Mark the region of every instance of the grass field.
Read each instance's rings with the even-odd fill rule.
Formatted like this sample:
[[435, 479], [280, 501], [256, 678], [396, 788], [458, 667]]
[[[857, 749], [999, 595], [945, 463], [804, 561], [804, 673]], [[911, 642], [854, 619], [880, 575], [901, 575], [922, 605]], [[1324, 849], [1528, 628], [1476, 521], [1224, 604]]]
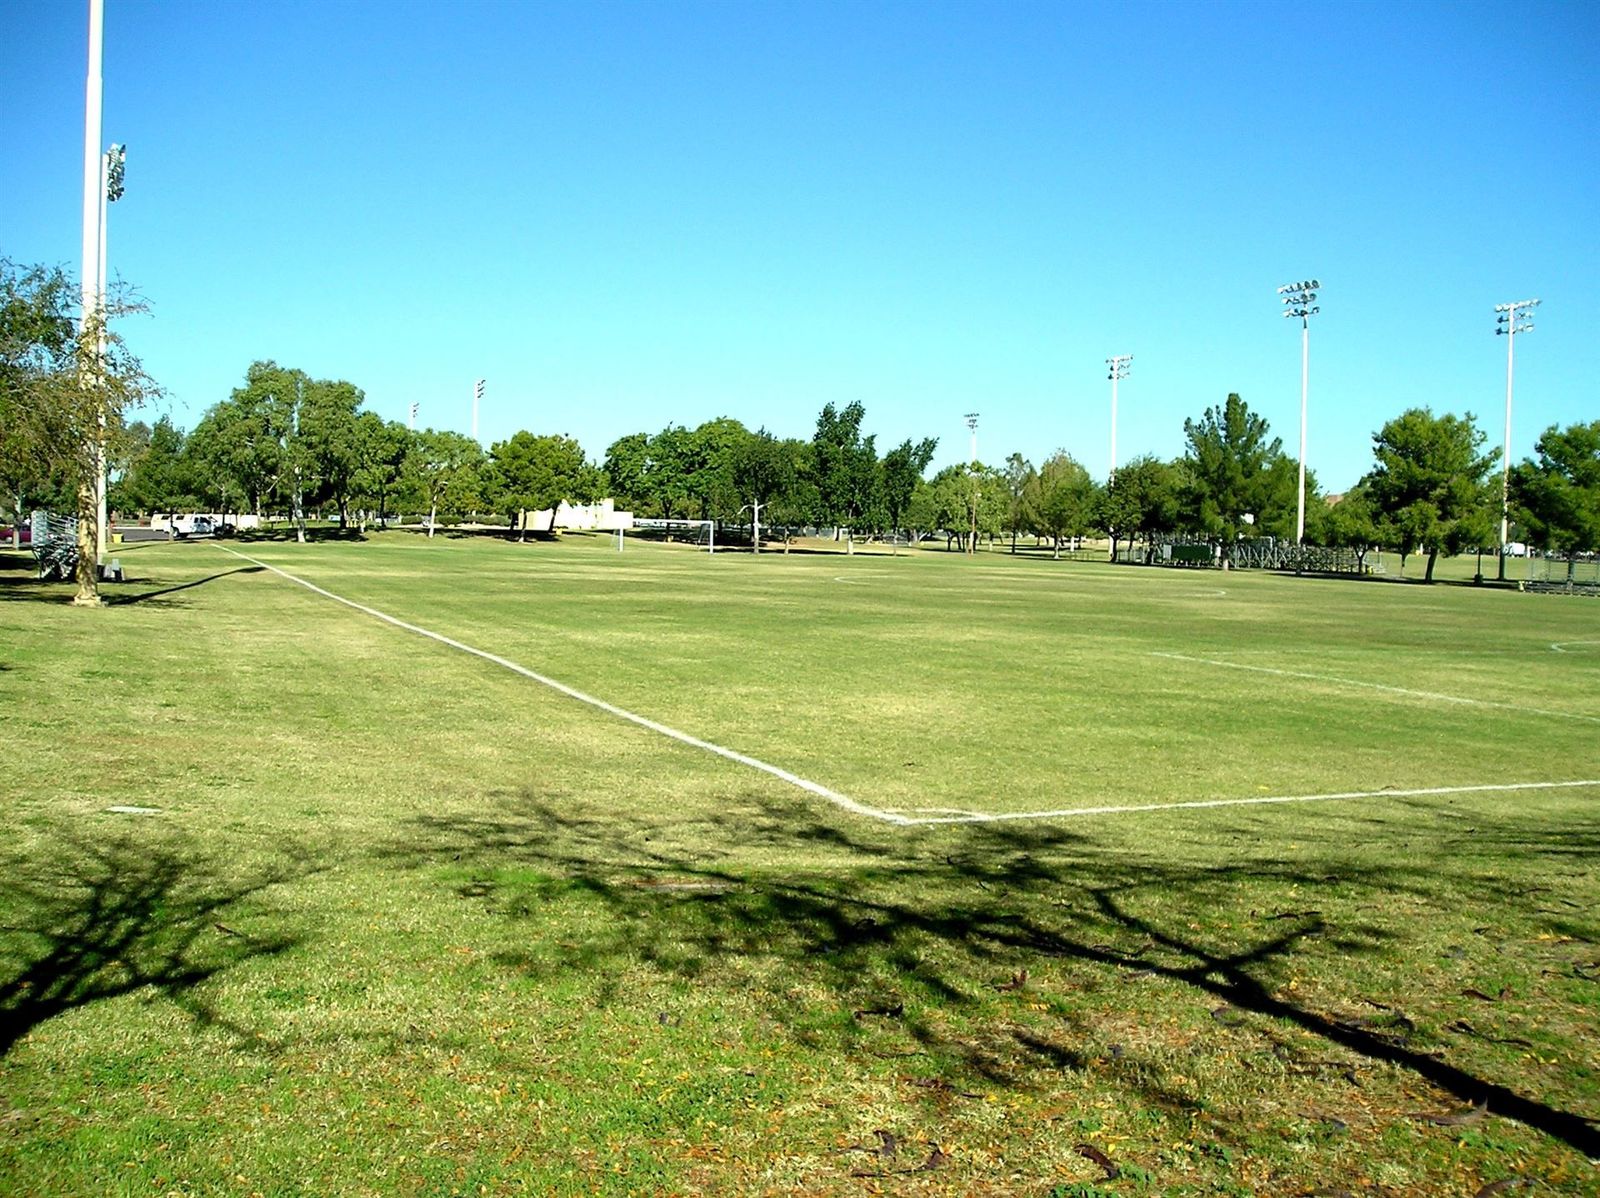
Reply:
[[1600, 1192], [1600, 880], [1600, 603], [1511, 592], [943, 555], [718, 554], [584, 537], [529, 545], [387, 533], [359, 542], [123, 545], [129, 581], [103, 611], [73, 610], [12, 556], [0, 572], [0, 685], [7, 736], [0, 906], [0, 1194], [614, 1194], [1451, 1195]]

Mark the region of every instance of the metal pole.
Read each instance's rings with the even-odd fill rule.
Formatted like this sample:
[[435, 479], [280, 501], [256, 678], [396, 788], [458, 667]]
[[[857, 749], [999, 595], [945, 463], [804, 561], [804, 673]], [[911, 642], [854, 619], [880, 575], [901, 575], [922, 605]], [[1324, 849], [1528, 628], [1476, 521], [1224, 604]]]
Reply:
[[[98, 324], [103, 324], [103, 297], [101, 233], [104, 209], [104, 163], [100, 151], [103, 97], [102, 76], [103, 0], [90, 0], [85, 122], [80, 334], [85, 335]], [[103, 526], [104, 522], [103, 474], [104, 428], [92, 435], [94, 443], [88, 447], [95, 469], [95, 478], [80, 485], [80, 522], [92, 497], [98, 527], [94, 535], [80, 527], [78, 539], [80, 555], [95, 554], [96, 574], [104, 556]], [[80, 361], [81, 384], [92, 389], [98, 404], [100, 382], [97, 371], [91, 372]], [[79, 601], [98, 602], [94, 596], [80, 591]], [[85, 343], [79, 353], [88, 351]]]
[[1514, 346], [1516, 323], [1516, 311], [1513, 305], [1508, 323], [1507, 345], [1508, 349], [1504, 443], [1503, 448], [1502, 509], [1500, 527], [1500, 549], [1497, 575], [1499, 582], [1506, 579], [1505, 562], [1508, 537], [1510, 445], [1511, 435]]
[[1302, 395], [1300, 424], [1296, 543], [1301, 546], [1304, 542], [1305, 502], [1305, 475], [1309, 342], [1309, 316], [1303, 317], [1302, 356]]
[[1118, 397], [1118, 376], [1115, 369], [1112, 374], [1110, 448], [1110, 461], [1108, 473], [1108, 481], [1114, 480], [1117, 461], [1117, 447], [1116, 440]]
[[[111, 167], [111, 155], [109, 151], [100, 157], [98, 244], [96, 283], [100, 321], [97, 330], [96, 361], [96, 383], [103, 386], [106, 342], [105, 297], [108, 283], [107, 260], [109, 174]], [[97, 503], [96, 553], [96, 567], [103, 566], [106, 558], [108, 539], [106, 435], [106, 414], [102, 403], [99, 415], [99, 439], [96, 449], [96, 481]]]

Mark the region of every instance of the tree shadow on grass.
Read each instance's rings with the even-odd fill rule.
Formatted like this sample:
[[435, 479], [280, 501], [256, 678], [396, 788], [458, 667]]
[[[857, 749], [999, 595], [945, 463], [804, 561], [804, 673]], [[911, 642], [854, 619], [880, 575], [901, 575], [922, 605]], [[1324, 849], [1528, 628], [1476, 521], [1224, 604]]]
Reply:
[[264, 567], [251, 565], [223, 571], [201, 578], [180, 584], [138, 593], [114, 593], [104, 596], [107, 605], [130, 605], [157, 600], [160, 605], [167, 605], [166, 597], [176, 593], [204, 585], [237, 574], [251, 574], [264, 572]]
[[222, 921], [232, 906], [291, 876], [277, 871], [246, 881], [231, 880], [205, 859], [176, 847], [124, 837], [100, 843], [72, 839], [56, 842], [48, 860], [6, 861], [7, 892], [0, 905], [5, 923], [0, 929], [0, 1059], [35, 1026], [70, 1009], [147, 989], [176, 1003], [202, 1024], [227, 1024], [193, 993], [201, 983], [250, 959], [276, 955], [295, 945], [295, 938], [278, 934], [246, 934]]
[[[1371, 959], [1375, 968], [1407, 970], [1405, 934], [1394, 929], [1395, 904], [1449, 907], [1468, 895], [1492, 895], [1496, 914], [1554, 928], [1533, 891], [1500, 890], [1488, 862], [1561, 860], [1580, 873], [1600, 857], [1600, 829], [1575, 825], [1533, 834], [1512, 819], [1460, 828], [1420, 805], [1415, 816], [1436, 852], [1394, 864], [1332, 844], [1320, 852], [1278, 859], [1222, 848], [1172, 862], [1154, 850], [1115, 849], [1059, 824], [973, 824], [898, 840], [876, 828], [823, 821], [784, 805], [751, 805], [696, 825], [596, 812], [526, 793], [500, 796], [493, 818], [420, 816], [386, 855], [406, 866], [443, 868], [461, 895], [511, 919], [539, 919], [556, 902], [599, 903], [605, 918], [586, 918], [573, 943], [500, 954], [500, 964], [526, 977], [555, 977], [579, 969], [613, 979], [637, 961], [670, 976], [700, 980], [741, 960], [769, 960], [836, 1010], [832, 1030], [849, 1041], [856, 1028], [893, 1020], [913, 1042], [984, 1083], [1025, 1088], [1031, 1069], [1082, 1070], [1102, 1051], [1095, 1026], [1142, 978], [1169, 988], [1155, 1001], [1199, 1013], [1200, 1036], [1250, 1035], [1290, 1073], [1350, 1070], [1314, 1058], [1335, 1047], [1357, 1063], [1383, 1062], [1415, 1075], [1459, 1100], [1519, 1121], [1591, 1157], [1600, 1157], [1600, 1133], [1593, 1120], [1542, 1100], [1515, 1076], [1497, 1079], [1453, 1062], [1449, 1035], [1417, 1024], [1356, 990], [1346, 996], [1365, 1016], [1302, 1001], [1289, 983], [1307, 963]], [[994, 994], [1051, 970], [1053, 963], [1074, 969], [1075, 987], [1090, 994], [1050, 1026], [993, 1014]], [[1151, 1068], [1122, 1078], [1145, 1101], [1173, 1113], [1204, 1108], [1205, 1096]], [[802, 1041], [815, 1042], [817, 1023], [776, 995], [771, 1017]], [[833, 867], [768, 865], [809, 842], [837, 861]], [[1330, 910], [1243, 910], [1251, 901], [1275, 905], [1296, 894], [1317, 897]], [[968, 1012], [991, 1033], [952, 1035], [939, 1010]], [[1472, 854], [1449, 853], [1454, 839], [1472, 843]]]

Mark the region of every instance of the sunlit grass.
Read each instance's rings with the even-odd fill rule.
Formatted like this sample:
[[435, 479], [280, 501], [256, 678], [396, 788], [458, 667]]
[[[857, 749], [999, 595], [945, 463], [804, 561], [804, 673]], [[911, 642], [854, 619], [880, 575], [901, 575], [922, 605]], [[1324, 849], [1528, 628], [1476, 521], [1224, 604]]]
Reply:
[[[1068, 821], [900, 829], [848, 814], [779, 781], [622, 722], [500, 668], [370, 619], [205, 544], [131, 548], [125, 605], [74, 611], [10, 573], [0, 603], [0, 683], [8, 731], [6, 889], [1, 901], [0, 1189], [26, 1193], [857, 1193], [873, 1185], [948, 1193], [1463, 1193], [1517, 1175], [1557, 1192], [1592, 1193], [1600, 998], [1594, 789], [1184, 811]], [[622, 707], [782, 766], [876, 808], [998, 811], [1595, 777], [1595, 725], [1522, 709], [1600, 716], [1599, 657], [1549, 651], [1594, 629], [1592, 603], [1498, 592], [923, 555], [725, 557], [595, 539], [525, 546], [404, 536], [353, 544], [235, 546], [335, 592], [513, 660]], [[1491, 708], [1157, 658], [1167, 651], [1505, 704]], [[1486, 1097], [1490, 1113], [1426, 1122]], [[154, 815], [110, 815], [111, 804], [159, 807]], [[1124, 1169], [1112, 1182], [1084, 1144]]]

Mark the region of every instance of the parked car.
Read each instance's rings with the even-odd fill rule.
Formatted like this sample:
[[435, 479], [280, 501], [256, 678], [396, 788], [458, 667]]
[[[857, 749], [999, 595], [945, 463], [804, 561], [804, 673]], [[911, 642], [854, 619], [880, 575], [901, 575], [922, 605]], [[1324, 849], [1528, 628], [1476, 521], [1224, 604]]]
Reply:
[[186, 520], [179, 520], [175, 525], [175, 534], [178, 539], [193, 537], [211, 536], [215, 535], [215, 526], [211, 518], [205, 515], [195, 515]]

